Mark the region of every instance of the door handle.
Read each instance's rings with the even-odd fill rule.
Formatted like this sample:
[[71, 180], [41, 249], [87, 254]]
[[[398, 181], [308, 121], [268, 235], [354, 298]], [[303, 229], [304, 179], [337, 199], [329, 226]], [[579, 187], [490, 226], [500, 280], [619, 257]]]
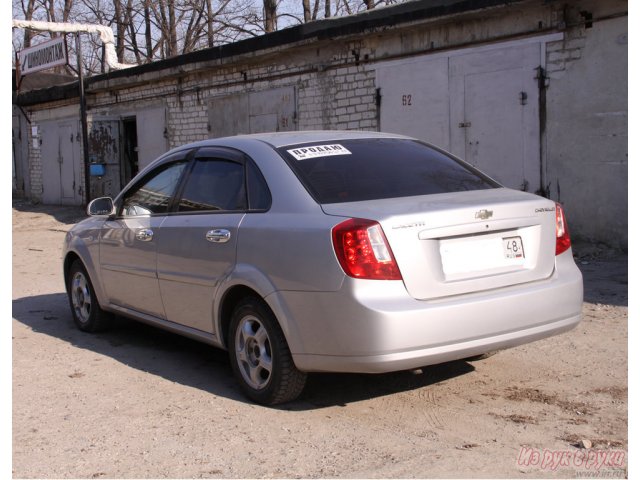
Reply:
[[147, 242], [152, 240], [154, 232], [150, 229], [141, 229], [137, 231], [136, 236], [138, 240]]
[[215, 243], [224, 243], [228, 241], [231, 237], [231, 231], [224, 229], [214, 229], [206, 232], [206, 240]]

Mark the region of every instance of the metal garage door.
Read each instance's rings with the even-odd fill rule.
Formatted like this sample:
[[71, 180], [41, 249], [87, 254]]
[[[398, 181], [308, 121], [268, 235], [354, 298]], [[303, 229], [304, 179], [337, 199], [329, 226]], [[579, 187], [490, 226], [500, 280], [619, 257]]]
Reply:
[[535, 42], [498, 48], [473, 49], [417, 58], [402, 62], [395, 62], [377, 67], [377, 82], [381, 95], [381, 130], [410, 135], [427, 141], [450, 151], [481, 169], [506, 186], [535, 192], [540, 184], [540, 144], [537, 69], [540, 64], [542, 43]]
[[209, 105], [209, 129], [212, 137], [221, 137], [241, 134], [277, 131], [291, 131], [296, 130], [296, 108], [295, 87], [289, 86], [253, 92], [234, 94], [213, 99]]
[[43, 122], [41, 128], [42, 142], [41, 146], [43, 177], [42, 201], [46, 204], [57, 204], [76, 205], [82, 203], [81, 191], [83, 190], [80, 175], [80, 165], [81, 157], [79, 127], [78, 120], [63, 120]]
[[166, 110], [164, 106], [156, 107], [139, 110], [135, 112], [138, 148], [138, 168], [141, 170], [161, 155], [168, 151], [168, 144], [166, 130]]

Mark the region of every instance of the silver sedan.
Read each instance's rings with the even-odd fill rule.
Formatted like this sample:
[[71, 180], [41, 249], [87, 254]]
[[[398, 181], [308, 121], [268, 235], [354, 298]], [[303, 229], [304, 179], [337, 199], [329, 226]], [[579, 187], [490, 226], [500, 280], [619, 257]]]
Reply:
[[137, 175], [116, 198], [98, 198], [88, 205], [89, 217], [70, 230], [64, 242], [64, 275], [74, 321], [82, 331], [94, 332], [106, 327], [112, 314], [124, 315], [228, 350], [232, 368], [244, 393], [255, 402], [272, 405], [297, 398], [310, 371], [377, 373], [410, 369], [472, 356], [544, 338], [573, 328], [581, 320], [582, 277], [573, 260], [566, 219], [560, 204], [532, 194], [507, 189], [468, 164], [433, 146], [403, 136], [366, 132], [293, 132], [221, 138], [190, 144], [168, 152]]

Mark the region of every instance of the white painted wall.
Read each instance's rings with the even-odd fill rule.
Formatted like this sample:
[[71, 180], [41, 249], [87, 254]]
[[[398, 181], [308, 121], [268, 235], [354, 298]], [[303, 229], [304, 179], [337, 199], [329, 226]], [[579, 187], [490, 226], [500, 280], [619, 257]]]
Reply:
[[565, 204], [570, 228], [575, 236], [621, 247], [627, 246], [628, 188], [628, 92], [628, 71], [627, 18], [623, 17], [594, 23], [593, 27], [583, 31], [584, 37], [568, 38], [557, 50], [551, 49], [549, 54], [557, 66], [550, 65], [550, 78], [547, 96], [547, 169], [551, 196]]

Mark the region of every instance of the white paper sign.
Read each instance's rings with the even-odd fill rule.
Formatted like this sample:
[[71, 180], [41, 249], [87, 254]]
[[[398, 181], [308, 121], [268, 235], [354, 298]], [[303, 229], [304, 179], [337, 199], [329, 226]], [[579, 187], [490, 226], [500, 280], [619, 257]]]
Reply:
[[320, 157], [342, 155], [349, 155], [352, 153], [346, 148], [339, 144], [333, 144], [329, 145], [320, 145], [304, 147], [287, 150], [287, 152], [293, 156], [297, 160], [305, 160]]

